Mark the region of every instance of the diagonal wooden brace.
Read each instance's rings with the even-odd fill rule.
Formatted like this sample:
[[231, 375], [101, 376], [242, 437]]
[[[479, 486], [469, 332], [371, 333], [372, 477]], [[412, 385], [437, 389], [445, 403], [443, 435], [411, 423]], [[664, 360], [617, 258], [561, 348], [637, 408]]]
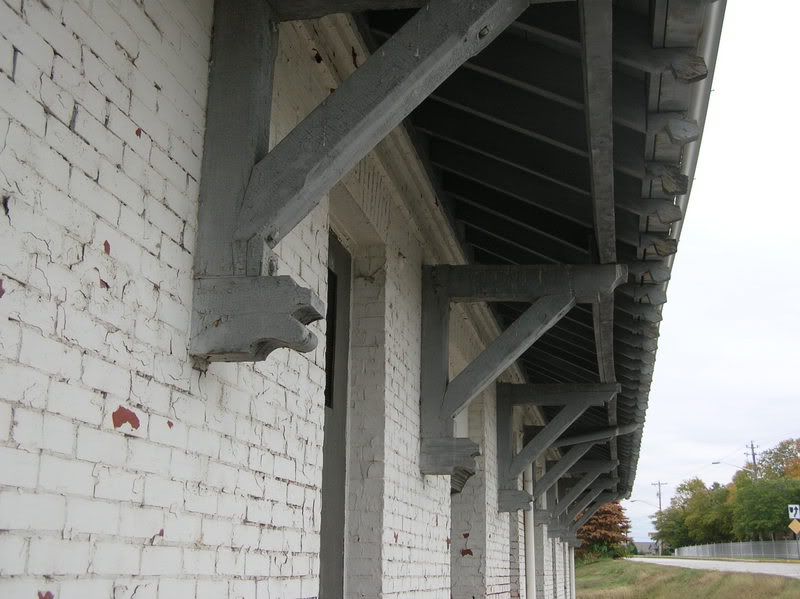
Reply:
[[575, 502], [587, 488], [597, 481], [601, 474], [611, 471], [618, 465], [618, 461], [609, 461], [604, 464], [596, 466], [585, 473], [577, 483], [560, 499], [558, 503], [552, 510], [553, 516], [558, 517], [567, 511], [571, 504]]
[[579, 519], [575, 522], [569, 525], [569, 529], [573, 534], [577, 532], [602, 506], [614, 500], [616, 495], [612, 492], [608, 492], [600, 495], [597, 498], [589, 507], [587, 507]]
[[575, 304], [575, 299], [571, 294], [544, 296], [537, 300], [507, 329], [482, 352], [458, 375], [449, 384], [444, 396], [443, 410], [453, 417], [466, 407], [476, 396], [488, 386], [546, 332], [568, 313]]
[[517, 477], [527, 465], [539, 459], [550, 446], [591, 406], [602, 405], [613, 398], [612, 394], [604, 399], [591, 396], [584, 399], [575, 400], [564, 406], [561, 410], [544, 428], [538, 435], [528, 442], [518, 454], [514, 457], [507, 471], [510, 476]]
[[[617, 385], [604, 386], [609, 388], [601, 393], [593, 392], [597, 385], [586, 385], [586, 395], [576, 395], [574, 390], [581, 386], [568, 386], [572, 390], [563, 397], [563, 406], [559, 413], [515, 455], [511, 446], [511, 439], [513, 412], [513, 398], [516, 394], [513, 390], [513, 385], [498, 387], [497, 415], [498, 487], [498, 499], [500, 511], [512, 511], [523, 509], [534, 500], [530, 494], [517, 490], [517, 480], [519, 475], [527, 466], [535, 461], [592, 405], [602, 405], [613, 399], [620, 389]], [[545, 400], [548, 404], [554, 400]], [[506, 392], [512, 397], [505, 397]]]
[[533, 483], [534, 499], [542, 496], [562, 477], [566, 474], [568, 470], [590, 450], [594, 445], [594, 443], [586, 443], [572, 447], [552, 468], [548, 469], [544, 476]]
[[244, 204], [238, 214], [237, 239], [247, 240], [261, 233], [269, 244], [274, 244], [306, 216], [332, 187], [464, 62], [479, 52], [512, 23], [530, 4], [530, 0], [435, 0], [419, 11], [392, 37], [294, 129], [255, 167], [247, 188]]
[[[424, 474], [451, 474], [479, 453], [478, 445], [468, 439], [453, 438], [453, 419], [579, 301], [589, 303], [606, 296], [627, 279], [627, 268], [615, 264], [598, 266], [429, 266], [423, 268], [421, 380], [421, 469]], [[502, 333], [460, 373], [448, 382], [449, 356], [449, 323], [451, 302], [477, 302], [481, 301], [515, 301], [532, 302], [531, 306], [521, 317]], [[604, 401], [610, 392], [617, 393], [616, 385], [600, 389], [595, 399]], [[587, 391], [586, 387], [568, 389], [563, 387], [558, 389], [539, 388], [544, 393]]]
[[569, 524], [573, 524], [580, 514], [606, 489], [599, 485], [597, 486], [591, 486], [584, 495], [580, 498], [571, 506], [567, 512], [565, 519]]

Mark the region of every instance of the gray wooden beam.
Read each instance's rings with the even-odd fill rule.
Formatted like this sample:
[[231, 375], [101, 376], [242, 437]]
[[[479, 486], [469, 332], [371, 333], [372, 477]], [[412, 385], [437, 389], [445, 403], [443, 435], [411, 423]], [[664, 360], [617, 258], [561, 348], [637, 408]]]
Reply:
[[680, 166], [663, 162], [647, 162], [645, 169], [645, 180], [649, 182], [652, 188], [652, 194], [657, 198], [659, 193], [665, 197], [669, 197], [688, 194], [689, 185], [689, 177], [680, 170]]
[[[615, 12], [614, 40], [614, 60], [615, 64], [639, 71], [658, 75], [669, 72], [673, 73], [678, 80], [688, 84], [704, 79], [709, 74], [703, 58], [698, 55], [695, 48], [654, 48], [651, 43], [649, 28], [646, 19], [632, 14], [628, 11], [621, 10]], [[514, 27], [522, 31], [531, 38], [575, 54], [581, 51], [580, 40], [568, 38], [544, 28], [530, 19], [517, 21]]]
[[450, 302], [445, 290], [436, 280], [434, 267], [424, 266], [422, 274], [422, 331], [421, 354], [421, 397], [420, 401], [421, 419], [421, 470], [423, 474], [453, 474], [471, 464], [474, 472], [474, 457], [480, 454], [479, 446], [468, 438], [453, 438], [453, 419], [442, 414], [442, 399], [447, 387], [449, 363], [449, 336]]
[[619, 311], [624, 312], [633, 317], [647, 322], [654, 323], [661, 322], [662, 316], [660, 306], [638, 303], [621, 295], [616, 302], [616, 307]]
[[193, 355], [210, 361], [247, 362], [264, 360], [273, 350], [284, 347], [301, 352], [313, 351], [317, 344], [317, 337], [305, 326], [320, 318], [325, 311], [323, 304], [311, 290], [300, 287], [288, 276], [252, 276], [248, 277], [216, 277], [195, 279], [192, 328], [190, 346]]
[[532, 503], [533, 497], [526, 491], [518, 488], [518, 477], [519, 473], [515, 476], [506, 474], [514, 456], [515, 450], [513, 442], [514, 438], [513, 429], [513, 403], [504, 401], [497, 401], [496, 408], [497, 453], [498, 477], [498, 511], [503, 512], [510, 512], [526, 508]]
[[656, 339], [649, 338], [645, 336], [632, 334], [632, 333], [623, 332], [616, 334], [615, 341], [620, 344], [624, 344], [635, 349], [640, 349], [648, 351], [655, 351], [658, 347], [658, 343]]
[[[597, 402], [597, 397], [576, 398], [564, 406], [554, 418], [534, 437], [525, 444], [521, 452], [515, 455], [512, 443], [513, 403], [497, 398], [497, 451], [498, 473], [498, 508], [502, 513], [525, 509], [534, 499], [528, 492], [519, 490], [517, 482], [520, 474], [528, 465], [540, 457], [547, 449], [553, 440], [561, 434], [590, 406]], [[580, 450], [571, 455], [579, 454]], [[554, 485], [549, 484], [550, 489]]]
[[623, 264], [578, 266], [562, 265], [508, 266], [502, 265], [444, 265], [435, 267], [437, 281], [446, 288], [448, 295], [453, 302], [529, 302], [546, 295], [574, 294], [576, 303], [589, 303], [597, 301], [605, 294], [610, 293], [627, 279], [627, 269]]
[[708, 69], [702, 56], [697, 54], [695, 48], [654, 48], [647, 26], [642, 27], [641, 18], [624, 11], [618, 11], [616, 18], [617, 25], [614, 38], [615, 59], [619, 64], [653, 74], [672, 72], [679, 81], [689, 84], [705, 79], [708, 74]]
[[597, 486], [595, 487], [590, 487], [584, 496], [576, 500], [567, 512], [565, 519], [568, 525], [574, 524], [576, 518], [593, 502], [606, 490], [601, 486]]
[[497, 402], [508, 402], [514, 405], [556, 406], [569, 404], [577, 400], [592, 402], [588, 405], [602, 405], [612, 399], [622, 389], [617, 383], [607, 384], [519, 384], [497, 383]]
[[276, 19], [280, 21], [288, 21], [314, 19], [337, 13], [353, 13], [371, 10], [389, 10], [415, 8], [419, 8], [427, 4], [430, 0], [267, 0], [273, 7], [276, 13]]
[[662, 285], [634, 284], [625, 284], [618, 288], [620, 292], [638, 302], [648, 303], [654, 305], [658, 305], [666, 303], [667, 299], [666, 292], [666, 287]]
[[277, 50], [278, 36], [268, 4], [262, 0], [215, 0], [214, 24], [203, 158], [198, 217], [198, 232], [194, 268], [197, 276], [228, 276], [245, 274], [245, 265], [234, 258], [233, 240], [236, 228], [236, 214], [243, 200], [253, 166], [268, 153], [274, 62]]
[[596, 467], [586, 472], [570, 490], [566, 494], [563, 498], [560, 499], [556, 506], [550, 509], [553, 516], [557, 518], [567, 510], [571, 504], [579, 498], [581, 494], [595, 482], [600, 476], [614, 468], [613, 462], [610, 462]]
[[[598, 261], [603, 264], [616, 262], [616, 245], [614, 177], [613, 102], [613, 6], [611, 0], [577, 0], [582, 42], [582, 57], [587, 129], [591, 173], [595, 239]], [[614, 294], [608, 294], [592, 305], [598, 370], [601, 382], [608, 383], [616, 380], [614, 361]], [[612, 397], [607, 409], [610, 423], [616, 423], [616, 403]], [[617, 453], [612, 446], [612, 455]]]
[[299, 351], [310, 351], [316, 347], [316, 337], [305, 325], [321, 318], [325, 311], [323, 303], [314, 293], [297, 285], [291, 277], [265, 277], [266, 266], [254, 258], [248, 266], [246, 259], [249, 250], [254, 250], [253, 256], [260, 255], [257, 245], [235, 244], [236, 214], [243, 199], [253, 165], [268, 153], [273, 71], [278, 39], [269, 6], [262, 0], [215, 0], [214, 27], [199, 205], [197, 244], [194, 259], [195, 273], [190, 354], [209, 361], [261, 361], [275, 348], [286, 347]]
[[582, 39], [582, 58], [588, 144], [592, 186], [595, 238], [600, 263], [606, 264], [616, 262], [616, 244], [615, 223], [613, 129], [612, 90], [613, 72], [612, 32], [613, 17], [611, 0], [578, 0], [578, 8]]
[[655, 353], [649, 350], [632, 348], [627, 346], [620, 346], [618, 350], [617, 350], [619, 354], [632, 360], [646, 364], [655, 364]]
[[246, 240], [262, 233], [269, 244], [276, 243], [311, 211], [330, 188], [467, 59], [484, 48], [529, 6], [528, 0], [479, 0], [468, 2], [457, 0], [434, 0], [424, 9], [419, 11], [329, 97], [296, 127], [254, 168], [247, 190], [244, 204], [238, 215], [237, 239]]
[[521, 316], [498, 337], [450, 382], [444, 395], [443, 412], [453, 417], [468, 406], [471, 401], [511, 365], [538, 339], [561, 319], [576, 304], [573, 294], [544, 296], [535, 301]]
[[666, 133], [672, 142], [681, 146], [699, 139], [701, 134], [701, 130], [696, 120], [688, 118], [682, 113], [668, 112], [660, 112], [658, 113], [649, 113], [647, 119], [647, 129], [648, 135], [652, 135], [662, 132]]
[[657, 339], [659, 336], [659, 327], [658, 323], [648, 322], [637, 319], [630, 315], [622, 313], [617, 313], [617, 327], [636, 335], [640, 335], [652, 339]]
[[571, 528], [576, 531], [580, 529], [602, 506], [614, 500], [616, 495], [612, 492], [602, 494], [596, 499], [594, 503], [587, 507], [580, 519], [570, 526]]
[[644, 254], [645, 256], [663, 258], [677, 253], [677, 239], [672, 238], [662, 234], [643, 233], [640, 238], [639, 252]]
[[630, 434], [642, 427], [639, 423], [606, 428], [594, 432], [553, 440], [550, 446], [556, 448], [589, 442], [599, 442], [620, 436]]
[[576, 401], [563, 407], [559, 412], [545, 427], [537, 436], [524, 446], [521, 452], [515, 456], [508, 470], [508, 476], [513, 477], [518, 476], [526, 466], [538, 459], [558, 438], [565, 431], [572, 425], [595, 400], [595, 398], [584, 401]]
[[680, 207], [673, 200], [654, 198], [633, 198], [625, 196], [618, 196], [616, 205], [620, 208], [637, 215], [648, 218], [652, 217], [658, 219], [659, 222], [666, 225], [674, 223], [683, 219], [683, 213]]
[[538, 498], [545, 493], [577, 462], [594, 446], [594, 443], [585, 443], [573, 447], [563, 455], [564, 456], [550, 468], [549, 467], [543, 477], [533, 482], [534, 498]]
[[[280, 21], [305, 20], [320, 18], [328, 15], [340, 13], [356, 13], [371, 10], [391, 10], [420, 8], [429, 4], [432, 0], [267, 0], [273, 7], [276, 13], [276, 19]], [[529, 4], [542, 4], [559, 2], [564, 0], [529, 0]]]
[[[587, 130], [592, 186], [595, 240], [598, 261], [603, 264], [616, 262], [616, 247], [617, 239], [615, 219], [613, 112], [613, 6], [611, 0], [578, 0], [578, 9], [582, 43], [582, 58]], [[608, 294], [592, 305], [598, 370], [601, 382], [608, 383], [616, 380], [614, 364], [614, 294]], [[608, 405], [609, 420], [616, 421], [615, 401]]]
[[669, 281], [671, 277], [671, 272], [669, 268], [663, 260], [650, 260], [644, 261], [632, 262], [628, 264], [629, 271], [629, 275], [637, 279], [641, 279], [651, 283], [664, 283]]
[[572, 475], [587, 472], [595, 468], [609, 466], [613, 468], [619, 465], [619, 460], [581, 460], [571, 467], [567, 474]]
[[[439, 266], [423, 267], [421, 411], [421, 469], [426, 474], [453, 474], [456, 468], [464, 468], [479, 451], [477, 445], [468, 439], [453, 438], [453, 418], [529, 348], [576, 304], [576, 296], [591, 302], [603, 294], [607, 294], [628, 278], [625, 266], [605, 265], [587, 267], [553, 266], [504, 267], [500, 266]], [[449, 346], [448, 327], [451, 301], [497, 301], [497, 297], [533, 303], [528, 309], [448, 384]], [[619, 386], [539, 388], [554, 397], [561, 392], [558, 401], [570, 404], [543, 431], [545, 437], [555, 439], [590, 405], [602, 404], [619, 391]], [[510, 442], [511, 413], [504, 417], [501, 411], [514, 409], [512, 402], [498, 401], [498, 458], [503, 473], [512, 466], [513, 452], [503, 445]], [[522, 469], [509, 476], [499, 501], [505, 506], [530, 503], [530, 496], [516, 488], [513, 481]], [[574, 405], [581, 406], [573, 415]]]
[[[458, 72], [431, 95], [431, 99], [448, 106], [464, 115], [473, 115], [490, 122], [496, 127], [500, 127], [549, 145], [561, 154], [571, 154], [588, 160], [590, 155], [586, 140], [586, 126], [581, 124], [582, 112], [554, 102], [546, 101], [511, 85], [504, 85], [488, 77], [482, 77], [473, 72], [464, 70]], [[616, 131], [618, 137], [623, 137], [628, 143], [619, 143], [614, 153], [613, 168], [617, 171], [639, 179], [645, 164], [645, 158], [641, 151], [636, 151], [638, 133], [622, 128]]]
[[603, 383], [609, 383], [617, 380], [614, 365], [614, 294], [608, 294], [592, 306], [597, 360], [600, 379]]

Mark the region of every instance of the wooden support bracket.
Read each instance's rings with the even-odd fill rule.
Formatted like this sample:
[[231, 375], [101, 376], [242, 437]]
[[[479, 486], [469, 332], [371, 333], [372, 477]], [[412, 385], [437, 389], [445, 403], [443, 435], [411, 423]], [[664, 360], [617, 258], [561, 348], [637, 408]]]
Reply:
[[555, 484], [594, 446], [594, 443], [590, 442], [573, 446], [565, 455], [546, 471], [542, 478], [533, 482], [533, 494], [534, 500], [542, 496]]
[[599, 495], [606, 490], [600, 485], [595, 485], [587, 489], [586, 493], [571, 505], [566, 514], [565, 520], [569, 523], [574, 523], [576, 519]]
[[[597, 465], [585, 472], [575, 485], [571, 487], [568, 491], [551, 510], [554, 517], [559, 517], [567, 511], [571, 504], [573, 504], [591, 485], [597, 481], [601, 474], [607, 473], [617, 467], [619, 461], [613, 460]], [[606, 485], [606, 481], [597, 484]]]
[[[497, 443], [498, 465], [498, 502], [500, 511], [513, 511], [526, 508], [534, 499], [530, 494], [518, 490], [518, 475], [530, 464], [538, 459], [590, 406], [603, 405], [612, 400], [620, 390], [620, 386], [616, 384], [601, 384], [599, 385], [498, 385], [497, 394]], [[557, 415], [516, 454], [511, 443], [512, 437], [513, 405], [524, 403], [525, 394], [530, 394], [530, 402], [542, 405], [559, 405], [563, 406]], [[547, 487], [553, 487], [554, 480]], [[538, 398], [539, 393], [546, 397]]]
[[392, 1], [248, 0], [216, 0], [198, 228], [191, 354], [213, 361], [260, 360], [279, 346], [307, 352], [316, 346], [316, 337], [304, 326], [324, 316], [323, 303], [310, 291], [302, 288], [289, 278], [269, 282], [271, 249], [311, 212], [330, 189], [465, 61], [481, 51], [531, 5], [529, 0], [435, 0], [421, 10], [297, 126], [274, 149], [269, 149], [270, 108], [277, 43], [277, 21], [377, 6], [420, 6], [419, 2]]
[[579, 520], [573, 523], [570, 523], [568, 530], [575, 534], [602, 506], [617, 498], [613, 492], [609, 492], [599, 495], [597, 498], [590, 506], [585, 509]]
[[688, 176], [681, 172], [680, 167], [672, 164], [660, 162], [648, 162], [645, 169], [646, 181], [651, 184], [653, 197], [663, 197], [667, 198], [688, 193], [689, 184], [689, 180]]
[[331, 188], [463, 63], [483, 49], [515, 20], [531, 3], [527, 0], [436, 0], [420, 10], [327, 98], [254, 167], [246, 189], [245, 200], [237, 216], [236, 239], [247, 240], [260, 233], [271, 245], [302, 220]]
[[[578, 301], [591, 302], [609, 294], [627, 279], [627, 268], [613, 264], [587, 267], [557, 266], [428, 266], [423, 268], [421, 380], [421, 471], [425, 474], [452, 475], [480, 453], [479, 446], [468, 439], [453, 437], [453, 418], [462, 411], [524, 352], [571, 309]], [[448, 381], [449, 355], [449, 323], [451, 302], [478, 302], [482, 301], [513, 301], [532, 302], [531, 307], [452, 380]]]
[[262, 361], [274, 349], [285, 347], [304, 352], [313, 350], [317, 343], [316, 337], [306, 326], [324, 315], [324, 303], [311, 291], [300, 286], [289, 276], [271, 277], [264, 260], [264, 244], [259, 237], [241, 244], [235, 240], [236, 215], [243, 201], [253, 166], [268, 152], [274, 62], [278, 35], [269, 5], [262, 0], [216, 0], [214, 30], [198, 220], [198, 236], [194, 267], [195, 273], [190, 350], [192, 355], [210, 361]]
[[637, 280], [655, 284], [668, 282], [671, 277], [671, 273], [669, 269], [662, 260], [649, 260], [645, 261], [633, 262], [628, 265], [630, 275]]
[[555, 440], [550, 446], [556, 448], [591, 442], [596, 443], [609, 440], [618, 436], [630, 434], [641, 428], [641, 424], [635, 423], [627, 425], [611, 427], [571, 437], [566, 437]]

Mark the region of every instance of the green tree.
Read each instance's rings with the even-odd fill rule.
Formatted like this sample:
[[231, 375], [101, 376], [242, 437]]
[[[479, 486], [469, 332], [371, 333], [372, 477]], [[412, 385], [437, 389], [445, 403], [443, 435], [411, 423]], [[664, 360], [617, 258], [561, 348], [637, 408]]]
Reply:
[[688, 529], [686, 525], [686, 516], [684, 508], [671, 506], [656, 514], [653, 523], [657, 531], [651, 535], [653, 539], [659, 542], [664, 550], [668, 550], [692, 544]]
[[733, 526], [736, 537], [740, 539], [764, 539], [778, 537], [785, 537], [790, 534], [787, 528], [788, 520], [787, 505], [800, 502], [800, 480], [785, 478], [761, 479], [754, 481], [741, 481], [737, 487], [733, 507]]
[[694, 544], [703, 544], [728, 542], [734, 539], [733, 522], [733, 505], [727, 501], [730, 494], [729, 487], [714, 483], [709, 487], [698, 488], [696, 492], [687, 503], [686, 512], [686, 525], [689, 536]]
[[678, 486], [669, 506], [656, 515], [653, 522], [657, 532], [651, 536], [660, 543], [663, 548], [668, 549], [693, 544], [686, 521], [689, 514], [689, 506], [694, 496], [705, 491], [705, 484], [698, 478], [685, 481]]

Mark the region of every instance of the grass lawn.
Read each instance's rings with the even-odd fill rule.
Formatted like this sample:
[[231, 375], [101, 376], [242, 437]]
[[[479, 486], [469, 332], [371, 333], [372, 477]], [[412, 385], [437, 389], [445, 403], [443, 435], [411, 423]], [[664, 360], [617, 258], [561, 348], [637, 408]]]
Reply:
[[693, 570], [629, 562], [622, 560], [602, 560], [588, 564], [577, 564], [576, 569], [578, 599], [795, 599], [800, 598], [800, 580], [774, 576], [729, 573], [703, 570]]

